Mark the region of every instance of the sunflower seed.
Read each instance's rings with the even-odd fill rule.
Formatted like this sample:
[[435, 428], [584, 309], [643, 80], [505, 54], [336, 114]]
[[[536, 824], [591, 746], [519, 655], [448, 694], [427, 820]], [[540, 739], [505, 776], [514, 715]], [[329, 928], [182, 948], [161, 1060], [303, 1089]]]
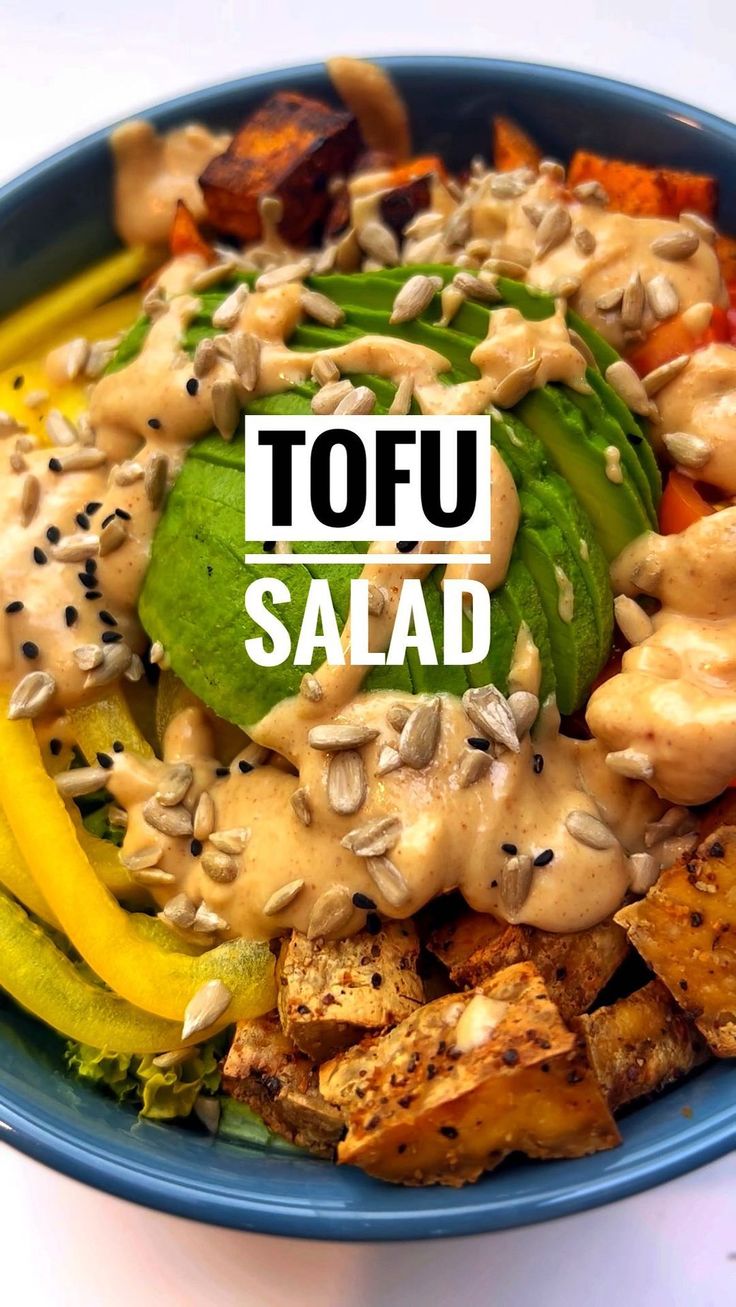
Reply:
[[631, 748], [610, 752], [606, 756], [606, 764], [616, 773], [632, 779], [649, 781], [653, 775], [654, 769], [651, 759], [646, 753]]
[[231, 359], [236, 372], [243, 387], [247, 392], [252, 392], [255, 388], [259, 378], [261, 361], [261, 342], [254, 334], [245, 332], [236, 332], [230, 337], [231, 347]]
[[84, 688], [98, 687], [109, 683], [125, 673], [129, 667], [133, 658], [133, 654], [129, 646], [124, 641], [114, 644], [105, 646], [103, 663], [90, 670], [84, 681]]
[[391, 324], [398, 324], [415, 319], [429, 307], [435, 294], [442, 286], [442, 278], [418, 274], [408, 279], [399, 290], [394, 298], [392, 311], [389, 319]]
[[630, 278], [624, 290], [621, 307], [621, 322], [623, 327], [627, 329], [637, 329], [641, 322], [645, 304], [645, 295], [644, 286], [638, 269]]
[[570, 341], [576, 350], [580, 353], [588, 367], [591, 367], [597, 370], [597, 362], [589, 346], [577, 332], [573, 329], [569, 329], [569, 335]]
[[193, 833], [193, 827], [191, 814], [183, 805], [167, 807], [160, 804], [156, 797], [151, 797], [143, 806], [143, 817], [147, 824], [164, 834], [173, 837], [191, 837]]
[[683, 354], [654, 369], [643, 377], [642, 382], [648, 396], [654, 396], [685, 369], [690, 361], [690, 355]]
[[58, 409], [51, 409], [44, 422], [45, 431], [52, 445], [61, 447], [75, 445], [77, 438], [77, 432], [75, 426]]
[[596, 240], [594, 234], [587, 228], [582, 226], [574, 229], [573, 236], [574, 242], [579, 252], [586, 257], [591, 255], [595, 251], [596, 245]]
[[197, 991], [188, 1004], [185, 1010], [182, 1032], [182, 1039], [187, 1040], [201, 1031], [210, 1028], [225, 1012], [229, 1006], [232, 998], [231, 992], [220, 979], [215, 979], [207, 982]]
[[228, 923], [214, 911], [204, 902], [201, 902], [196, 911], [192, 927], [195, 932], [202, 933], [211, 933], [216, 931], [228, 930]]
[[411, 407], [414, 391], [414, 378], [410, 375], [405, 375], [400, 381], [388, 411], [390, 415], [406, 415], [411, 411]]
[[624, 294], [624, 287], [614, 287], [597, 298], [595, 302], [595, 308], [601, 312], [610, 312], [619, 308], [622, 302]]
[[386, 715], [386, 719], [389, 725], [395, 730], [400, 733], [403, 729], [411, 714], [412, 710], [406, 703], [394, 703], [389, 708]]
[[345, 724], [335, 723], [311, 728], [308, 734], [308, 741], [311, 747], [318, 750], [329, 752], [352, 749], [359, 749], [376, 739], [379, 733], [376, 729], [370, 728], [358, 723]]
[[236, 270], [236, 264], [234, 260], [228, 259], [212, 265], [198, 273], [192, 280], [192, 289], [197, 292], [208, 290], [231, 277]]
[[171, 766], [158, 786], [155, 797], [162, 806], [173, 807], [181, 803], [185, 797], [193, 781], [193, 770], [190, 764], [182, 762]]
[[438, 696], [427, 702], [420, 703], [410, 714], [402, 728], [398, 746], [398, 751], [403, 764], [417, 770], [423, 770], [432, 760], [436, 752], [440, 733], [442, 702]]
[[259, 277], [255, 284], [256, 290], [263, 291], [274, 289], [289, 284], [302, 281], [310, 272], [311, 264], [309, 259], [305, 259], [270, 269]]
[[618, 842], [613, 834], [605, 824], [593, 814], [583, 810], [572, 810], [565, 819], [565, 825], [570, 835], [579, 842], [591, 848], [598, 850], [603, 850], [617, 846]]
[[566, 174], [564, 166], [558, 161], [551, 159], [544, 159], [539, 163], [538, 170], [539, 174], [560, 182], [564, 182]]
[[77, 665], [82, 671], [86, 672], [90, 671], [99, 666], [104, 662], [104, 650], [101, 646], [93, 644], [88, 644], [77, 647], [72, 651], [72, 655]]
[[622, 594], [617, 596], [614, 600], [614, 614], [620, 630], [629, 644], [633, 646], [641, 643], [652, 634], [653, 626], [650, 617], [634, 599]]
[[99, 540], [99, 554], [103, 558], [121, 546], [128, 539], [128, 532], [124, 521], [115, 516], [101, 529]]
[[167, 922], [182, 929], [188, 929], [193, 925], [196, 913], [196, 906], [185, 893], [181, 893], [168, 901], [159, 915]]
[[386, 596], [385, 591], [373, 583], [369, 583], [368, 590], [368, 611], [371, 616], [379, 616], [384, 612], [386, 600]]
[[316, 356], [313, 362], [311, 371], [312, 377], [321, 388], [340, 379], [340, 372], [338, 367], [334, 360], [328, 356], [320, 354]]
[[237, 861], [226, 853], [218, 851], [213, 852], [207, 851], [202, 855], [201, 862], [202, 868], [211, 880], [219, 884], [230, 884], [238, 877], [239, 867]]
[[334, 267], [340, 272], [347, 273], [356, 271], [360, 265], [361, 251], [354, 229], [349, 228], [336, 244], [332, 253], [332, 264], [330, 270]]
[[318, 679], [310, 673], [305, 673], [300, 684], [300, 691], [303, 697], [311, 702], [319, 702], [323, 697], [323, 689]]
[[142, 306], [144, 313], [154, 321], [167, 310], [167, 303], [164, 291], [160, 284], [157, 283], [149, 288], [142, 300]]
[[262, 911], [265, 916], [276, 915], [292, 903], [302, 890], [305, 883], [303, 878], [296, 878], [277, 889], [267, 900], [263, 906]]
[[574, 296], [579, 291], [582, 284], [580, 278], [572, 274], [564, 274], [554, 280], [549, 288], [549, 292], [555, 299], [559, 298], [568, 299]]
[[520, 169], [505, 173], [496, 174], [491, 178], [490, 185], [491, 192], [495, 198], [506, 199], [517, 198], [528, 190], [533, 180], [531, 170]]
[[468, 748], [463, 751], [458, 762], [455, 772], [457, 783], [460, 788], [467, 788], [478, 782], [481, 778], [489, 772], [493, 764], [493, 759], [491, 754], [478, 749]]
[[492, 278], [482, 279], [462, 270], [454, 276], [452, 285], [466, 298], [477, 300], [486, 303], [497, 303], [502, 299], [501, 294]]
[[127, 829], [128, 821], [128, 815], [125, 810], [115, 805], [111, 804], [107, 808], [108, 823], [112, 828], [124, 830]]
[[166, 489], [168, 473], [168, 458], [162, 453], [157, 452], [152, 454], [146, 466], [144, 474], [144, 489], [149, 502], [154, 509], [158, 509], [162, 502]]
[[657, 412], [640, 379], [630, 364], [621, 359], [609, 365], [605, 372], [605, 380], [632, 411], [642, 416], [651, 417]]
[[536, 231], [535, 246], [537, 257], [542, 257], [558, 246], [568, 238], [572, 226], [571, 217], [568, 209], [563, 204], [553, 204], [549, 208], [542, 219]]
[[150, 867], [138, 870], [131, 870], [130, 876], [132, 881], [139, 885], [147, 887], [159, 887], [174, 884], [176, 879], [173, 873], [167, 871], [161, 868]]
[[210, 836], [210, 841], [218, 851], [233, 856], [237, 856], [243, 852], [251, 834], [250, 828], [244, 827], [234, 827], [226, 830], [213, 831]]
[[527, 265], [521, 262], [496, 256], [492, 256], [485, 259], [482, 264], [483, 271], [493, 275], [523, 281], [527, 275], [528, 269]]
[[205, 338], [199, 342], [195, 350], [193, 361], [193, 371], [196, 378], [201, 379], [209, 373], [217, 361], [217, 352], [214, 342], [211, 338]]
[[524, 854], [519, 854], [509, 858], [498, 875], [498, 886], [501, 902], [505, 910], [515, 916], [522, 908], [528, 897], [531, 888], [533, 876], [533, 868], [531, 856]]
[[241, 283], [225, 298], [212, 315], [212, 324], [218, 330], [228, 330], [234, 326], [240, 315], [249, 294], [249, 289], [245, 283]]
[[435, 235], [442, 229], [444, 221], [444, 215], [432, 209], [418, 214], [403, 227], [403, 235], [405, 239], [414, 240], [422, 239], [428, 235]]
[[381, 748], [379, 755], [375, 772], [376, 776], [383, 776], [401, 767], [401, 759], [398, 751], [390, 746], [386, 745]]
[[680, 224], [691, 230], [709, 245], [715, 244], [717, 234], [716, 230], [711, 223], [700, 214], [693, 211], [682, 211], [679, 216], [679, 220]]
[[483, 735], [507, 748], [518, 754], [520, 747], [514, 716], [507, 701], [498, 689], [492, 685], [467, 690], [463, 696], [462, 701], [466, 714]]
[[402, 829], [402, 822], [396, 815], [376, 819], [350, 831], [341, 839], [341, 845], [360, 857], [379, 857], [387, 853], [396, 843], [400, 837]]
[[129, 460], [111, 469], [111, 479], [115, 484], [127, 486], [133, 484], [143, 477], [145, 471], [139, 462]]
[[144, 674], [144, 670], [142, 661], [138, 654], [133, 654], [129, 663], [123, 673], [124, 677], [132, 683], [136, 683], [140, 681]]
[[206, 1095], [200, 1092], [194, 1102], [192, 1110], [194, 1114], [210, 1135], [217, 1135], [219, 1129], [222, 1112], [221, 1104], [218, 1098]]
[[338, 404], [354, 391], [353, 383], [345, 379], [326, 383], [312, 398], [310, 406], [312, 412], [321, 415], [329, 415], [335, 413]]
[[471, 234], [471, 216], [470, 209], [466, 206], [459, 206], [451, 216], [445, 225], [444, 234], [444, 240], [449, 247], [464, 246]]
[[291, 805], [299, 821], [305, 826], [311, 825], [312, 819], [312, 808], [307, 789], [304, 787], [299, 787], [291, 794]]
[[591, 180], [580, 183], [573, 188], [573, 194], [576, 199], [584, 203], [593, 203], [603, 205], [608, 204], [609, 200], [608, 194], [600, 183], [595, 180]]
[[537, 227], [539, 226], [549, 206], [542, 203], [529, 203], [522, 206], [522, 210], [532, 226]]
[[203, 791], [198, 800], [193, 819], [193, 837], [201, 842], [207, 840], [214, 828], [215, 820], [215, 808], [214, 803], [209, 792]]
[[651, 311], [657, 319], [662, 320], [673, 316], [679, 311], [680, 303], [679, 293], [669, 277], [663, 274], [659, 274], [647, 281], [646, 288], [647, 298]]
[[27, 470], [28, 465], [22, 454], [16, 449], [9, 457], [9, 464], [12, 471], [18, 474]]
[[240, 403], [234, 383], [228, 380], [218, 380], [213, 383], [211, 390], [212, 414], [214, 423], [219, 433], [226, 442], [231, 440], [239, 424], [241, 408]]
[[629, 859], [630, 877], [630, 887], [634, 893], [644, 895], [656, 882], [659, 877], [660, 870], [656, 859], [649, 853], [641, 852], [632, 854]]
[[382, 897], [394, 908], [400, 908], [405, 904], [410, 894], [409, 887], [402, 873], [387, 856], [367, 857], [365, 861], [366, 871], [373, 881]]
[[693, 469], [700, 469], [707, 463], [713, 452], [712, 445], [705, 439], [693, 434], [677, 432], [664, 434], [663, 440], [669, 454], [678, 465]]
[[441, 316], [436, 325], [441, 326], [448, 326], [452, 321], [464, 303], [466, 298], [463, 292], [456, 284], [450, 283], [443, 288], [440, 297], [442, 312]]
[[694, 850], [698, 842], [698, 836], [694, 832], [687, 835], [674, 836], [664, 841], [657, 849], [657, 859], [660, 869], [666, 869], [682, 858], [688, 857]]
[[535, 721], [539, 712], [539, 698], [534, 694], [527, 691], [516, 691], [508, 696], [508, 706], [511, 710], [516, 726], [517, 736], [521, 738], [528, 733]]
[[364, 765], [360, 753], [353, 750], [347, 750], [334, 754], [329, 761], [327, 771], [327, 795], [330, 808], [335, 812], [342, 815], [351, 815], [359, 810], [365, 800], [367, 785]]
[[32, 671], [23, 676], [14, 689], [10, 697], [7, 716], [11, 720], [26, 718], [31, 719], [37, 717], [51, 700], [56, 690], [56, 681], [50, 673], [42, 671]]
[[94, 557], [99, 553], [100, 539], [96, 534], [75, 534], [61, 538], [50, 550], [51, 556], [56, 560], [64, 563], [84, 561]]
[[311, 940], [339, 930], [349, 921], [353, 911], [352, 897], [349, 890], [344, 885], [333, 885], [323, 892], [315, 902], [310, 913], [307, 929], [307, 938]]
[[154, 665], [158, 665], [162, 663], [165, 653], [163, 644], [160, 641], [156, 640], [152, 643], [149, 655], [149, 661]]
[[74, 798], [89, 794], [105, 786], [108, 779], [108, 773], [105, 769], [96, 766], [75, 768], [65, 772], [58, 773], [54, 779], [60, 794], [65, 798]]
[[308, 289], [304, 289], [301, 294], [301, 306], [303, 310], [309, 317], [318, 322], [332, 328], [339, 326], [345, 320], [345, 312], [340, 306], [324, 294]]
[[375, 393], [369, 388], [364, 385], [351, 390], [337, 405], [334, 411], [336, 415], [360, 415], [372, 413], [375, 407], [376, 399]]
[[691, 257], [699, 247], [700, 240], [694, 231], [679, 231], [671, 235], [661, 236], [652, 241], [650, 248], [655, 255], [668, 261], [682, 261]]
[[371, 220], [357, 228], [356, 234], [359, 245], [366, 255], [376, 260], [380, 265], [390, 267], [396, 266], [400, 261], [398, 242], [393, 230], [380, 221]]
[[29, 526], [35, 516], [39, 506], [41, 487], [38, 477], [30, 473], [24, 477], [21, 493], [20, 511], [21, 523], [23, 527]]
[[694, 820], [689, 810], [681, 806], [673, 806], [664, 812], [657, 822], [649, 823], [645, 826], [644, 841], [646, 847], [650, 848], [671, 836], [692, 832]]
[[493, 402], [500, 408], [512, 408], [531, 390], [535, 378], [541, 364], [541, 356], [538, 356], [514, 369], [497, 385]]
[[62, 450], [55, 456], [56, 460], [61, 466], [62, 472], [83, 471], [95, 469], [107, 462], [107, 456], [104, 451], [94, 447], [84, 447], [68, 450]]
[[122, 864], [130, 871], [138, 871], [154, 868], [162, 856], [162, 848], [156, 844], [150, 844], [132, 852], [121, 851], [120, 858]]

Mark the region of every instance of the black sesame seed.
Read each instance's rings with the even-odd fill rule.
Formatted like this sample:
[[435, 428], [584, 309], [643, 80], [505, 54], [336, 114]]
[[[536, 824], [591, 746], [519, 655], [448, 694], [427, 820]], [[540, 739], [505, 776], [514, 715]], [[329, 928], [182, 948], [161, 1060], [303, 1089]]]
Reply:
[[102, 505], [101, 501], [91, 501], [86, 504], [85, 508], [85, 512], [90, 516], [94, 515], [101, 507]]
[[224, 777], [229, 775], [229, 767], [220, 766], [215, 769], [215, 775], [218, 777]]
[[99, 620], [104, 624], [110, 626], [117, 626], [117, 620], [108, 610], [100, 610], [98, 614]]
[[535, 754], [533, 757], [533, 770], [536, 775], [538, 775], [542, 773], [544, 766], [544, 757], [540, 754]]
[[55, 737], [54, 737], [49, 740], [49, 747], [51, 755], [55, 757], [60, 754], [62, 747], [62, 741]]
[[502, 1059], [505, 1064], [509, 1066], [513, 1066], [517, 1064], [519, 1060], [519, 1056], [518, 1051], [512, 1048], [504, 1051], [502, 1055]]
[[94, 575], [97, 570], [97, 564], [94, 559], [90, 558], [85, 561], [84, 568], [83, 570], [89, 575]]
[[432, 1080], [435, 1076], [437, 1072], [436, 1066], [432, 1063], [428, 1063], [427, 1068], [427, 1079]]
[[58, 474], [63, 470], [61, 461], [56, 457], [49, 458], [48, 466], [51, 471]]
[[264, 552], [271, 553], [275, 550], [276, 541], [265, 541], [263, 544], [263, 548]]
[[160, 419], [152, 417], [147, 420], [147, 424], [151, 429], [155, 430], [159, 430], [162, 426]]
[[24, 383], [24, 376], [21, 374], [19, 374], [14, 377], [12, 384], [14, 390], [18, 390], [23, 387]]
[[130, 521], [131, 519], [131, 514], [127, 511], [120, 508], [115, 508], [115, 516], [119, 517], [121, 520]]
[[516, 844], [507, 842], [502, 844], [501, 847], [502, 851], [510, 856], [516, 856], [518, 852], [518, 848]]
[[381, 988], [383, 981], [382, 975], [378, 972], [374, 972], [371, 976], [371, 986], [375, 989]]
[[84, 597], [86, 600], [95, 601], [102, 597], [102, 592], [98, 590], [89, 590], [85, 593]]
[[682, 978], [678, 983], [680, 988], [683, 992], [687, 992], [688, 988], [688, 981]]
[[65, 623], [68, 628], [74, 625], [78, 618], [78, 610], [73, 606], [70, 605], [65, 607], [64, 614]]
[[90, 522], [89, 518], [85, 512], [80, 512], [75, 515], [75, 521], [80, 528], [85, 531], [89, 530], [90, 526]]
[[453, 1126], [442, 1126], [438, 1129], [440, 1134], [449, 1139], [456, 1139], [458, 1136], [458, 1130]]
[[399, 553], [405, 553], [412, 552], [417, 546], [419, 542], [405, 541], [398, 541], [396, 546]]
[[541, 867], [548, 865], [553, 860], [554, 856], [553, 850], [548, 848], [544, 850], [535, 857], [533, 863], [534, 866]]
[[90, 589], [96, 584], [94, 576], [90, 575], [85, 571], [77, 574], [79, 580], [83, 587]]
[[239, 771], [243, 774], [247, 774], [254, 770], [253, 764], [251, 764], [244, 760], [239, 760], [238, 765]]
[[186, 383], [186, 388], [187, 392], [190, 396], [194, 396], [197, 394], [199, 387], [199, 380], [195, 377], [190, 377]]
[[368, 911], [376, 909], [376, 905], [374, 901], [366, 895], [359, 892], [356, 892], [352, 897], [353, 906], [359, 909]]
[[366, 919], [365, 928], [368, 933], [372, 935], [375, 935], [379, 933], [381, 929], [381, 920], [377, 913], [370, 912]]
[[19, 612], [23, 610], [24, 606], [23, 601], [18, 600], [8, 603], [5, 607], [5, 611], [7, 614], [11, 614]]
[[723, 844], [719, 841], [714, 841], [710, 846], [708, 850], [709, 856], [716, 858], [721, 858], [725, 856], [725, 850]]
[[637, 446], [641, 444], [643, 440], [643, 437], [634, 433], [629, 433], [627, 437], [629, 441], [633, 446]]
[[124, 751], [124, 745], [122, 741], [118, 740], [114, 740], [112, 744], [113, 751], [116, 753], [120, 753]]
[[121, 633], [116, 631], [104, 631], [101, 636], [101, 642], [104, 644], [114, 644], [122, 641], [123, 637]]
[[109, 514], [102, 520], [101, 527], [104, 528], [111, 523], [114, 519], [116, 515], [114, 512]]
[[30, 660], [34, 660], [38, 658], [40, 652], [39, 647], [34, 641], [24, 641], [21, 646], [21, 651], [26, 658]]
[[97, 763], [104, 769], [108, 770], [112, 768], [114, 764], [114, 759], [108, 754], [100, 751], [96, 753]]
[[490, 746], [490, 742], [488, 739], [481, 737], [467, 737], [466, 742], [471, 748], [485, 752], [489, 750]]
[[35, 563], [39, 565], [44, 565], [47, 561], [47, 556], [43, 550], [39, 546], [35, 546], [33, 550], [33, 558]]
[[61, 537], [61, 531], [56, 525], [50, 525], [46, 531], [46, 537], [49, 542], [53, 544], [58, 543]]
[[302, 1003], [297, 1006], [297, 1013], [301, 1015], [309, 1015], [310, 1011], [308, 1005]]
[[690, 915], [690, 922], [691, 926], [695, 928], [700, 927], [703, 923], [703, 915], [699, 912], [692, 912]]
[[195, 838], [190, 841], [190, 852], [192, 856], [197, 857], [201, 855], [203, 849], [203, 845], [201, 841]]

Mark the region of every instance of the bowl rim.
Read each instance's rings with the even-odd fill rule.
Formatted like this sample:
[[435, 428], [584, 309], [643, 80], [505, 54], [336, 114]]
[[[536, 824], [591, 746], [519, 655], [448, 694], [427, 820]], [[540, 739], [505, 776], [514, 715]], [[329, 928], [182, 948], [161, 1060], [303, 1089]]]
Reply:
[[[380, 1197], [368, 1216], [350, 1208], [321, 1210], [318, 1199], [311, 1208], [284, 1195], [277, 1201], [266, 1195], [245, 1194], [241, 1199], [226, 1187], [209, 1184], [188, 1188], [176, 1181], [173, 1170], [156, 1166], [156, 1154], [147, 1170], [65, 1125], [53, 1107], [26, 1101], [4, 1081], [0, 1066], [0, 1140], [62, 1173], [113, 1195], [168, 1213], [212, 1224], [260, 1233], [329, 1240], [385, 1241], [468, 1235], [519, 1227], [591, 1209], [649, 1189], [714, 1160], [736, 1147], [736, 1101], [689, 1125], [686, 1138], [674, 1137], [661, 1147], [641, 1147], [605, 1173], [561, 1184], [542, 1197], [523, 1193], [500, 1204], [489, 1188], [431, 1191], [437, 1198], [430, 1209], [419, 1203], [408, 1211], [412, 1192], [405, 1190], [406, 1206], [380, 1215]], [[539, 63], [461, 55], [397, 55], [372, 59], [392, 73], [423, 71], [441, 73], [477, 70], [545, 81], [549, 87], [574, 87], [675, 117], [736, 147], [736, 124], [660, 92], [583, 71]], [[154, 120], [190, 117], [209, 105], [214, 95], [268, 90], [293, 78], [310, 78], [324, 72], [324, 63], [284, 66], [201, 87], [133, 111]], [[111, 122], [30, 165], [19, 175], [0, 186], [0, 210], [31, 184], [38, 186], [71, 159], [105, 142], [116, 123]]]

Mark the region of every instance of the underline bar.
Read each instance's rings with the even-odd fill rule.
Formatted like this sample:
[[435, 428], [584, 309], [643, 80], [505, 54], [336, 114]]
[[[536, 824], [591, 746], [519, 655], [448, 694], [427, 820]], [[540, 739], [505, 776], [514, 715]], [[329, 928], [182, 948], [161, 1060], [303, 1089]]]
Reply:
[[277, 565], [315, 565], [334, 564], [363, 567], [367, 564], [390, 565], [411, 565], [460, 563], [487, 564], [491, 562], [491, 555], [484, 553], [391, 553], [387, 554], [371, 553], [347, 553], [337, 554], [315, 553], [300, 553], [280, 554], [272, 553], [245, 554], [244, 559], [245, 564], [254, 566]]

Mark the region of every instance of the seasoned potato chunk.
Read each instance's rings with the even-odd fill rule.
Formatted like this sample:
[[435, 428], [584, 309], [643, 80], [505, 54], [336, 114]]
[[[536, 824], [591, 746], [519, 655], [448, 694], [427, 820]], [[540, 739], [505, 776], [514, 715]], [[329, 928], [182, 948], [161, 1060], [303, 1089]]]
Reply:
[[223, 1088], [228, 1094], [252, 1108], [272, 1130], [316, 1155], [331, 1158], [344, 1129], [340, 1112], [325, 1100], [319, 1092], [317, 1066], [301, 1053], [281, 1030], [276, 1012], [263, 1017], [239, 1023], [223, 1068]]
[[693, 1019], [715, 1054], [722, 1057], [736, 1056], [736, 827], [720, 827], [702, 843], [695, 854], [664, 871], [646, 898], [621, 910], [615, 919], [627, 929], [631, 942], [672, 993], [678, 1005]]
[[576, 1024], [584, 1036], [591, 1064], [613, 1112], [634, 1099], [662, 1089], [671, 1082], [685, 1075], [708, 1058], [707, 1047], [693, 1024], [680, 1010], [667, 989], [659, 980], [653, 980], [643, 988], [611, 1005], [579, 1018]]
[[226, 151], [213, 159], [199, 178], [209, 217], [215, 227], [249, 242], [258, 239], [261, 233], [259, 199], [274, 195], [282, 201], [284, 213], [278, 230], [286, 241], [299, 246], [317, 238], [330, 204], [327, 184], [332, 176], [348, 172], [361, 147], [361, 137], [353, 115], [292, 92], [279, 92], [271, 96], [239, 129]]
[[380, 1178], [412, 1185], [439, 1183], [454, 1186], [473, 1180], [516, 1150], [541, 1158], [579, 1156], [615, 1145], [619, 1140], [617, 1129], [587, 1060], [582, 1039], [564, 1026], [535, 966], [523, 962], [493, 976], [471, 991], [444, 996], [420, 1009], [392, 1031], [338, 1057], [320, 1068], [320, 1089], [327, 1100], [344, 1110], [349, 1131], [338, 1149], [338, 1162], [354, 1164]]
[[282, 947], [278, 968], [278, 1006], [283, 1029], [296, 1045], [316, 1061], [322, 1061], [359, 1040], [366, 1034], [387, 1029], [410, 1015], [423, 1001], [423, 987], [416, 969], [419, 947], [416, 932], [411, 922], [386, 922], [374, 936], [365, 930], [345, 939], [322, 942], [309, 940], [296, 931]]
[[471, 987], [480, 983], [487, 977], [516, 962], [532, 961], [540, 972], [564, 1021], [587, 1010], [626, 956], [628, 945], [625, 932], [611, 920], [577, 933], [557, 934], [522, 925], [507, 925], [483, 914], [467, 911], [453, 922], [435, 931], [428, 942], [429, 948], [448, 966], [452, 981], [460, 987]]

